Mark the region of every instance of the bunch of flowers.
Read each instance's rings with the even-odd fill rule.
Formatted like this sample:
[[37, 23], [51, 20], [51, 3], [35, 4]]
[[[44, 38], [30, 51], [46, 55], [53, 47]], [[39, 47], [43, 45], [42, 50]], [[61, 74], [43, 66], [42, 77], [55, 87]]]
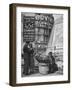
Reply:
[[49, 63], [49, 56], [47, 55], [43, 55], [38, 53], [38, 54], [35, 55], [36, 60], [40, 63]]

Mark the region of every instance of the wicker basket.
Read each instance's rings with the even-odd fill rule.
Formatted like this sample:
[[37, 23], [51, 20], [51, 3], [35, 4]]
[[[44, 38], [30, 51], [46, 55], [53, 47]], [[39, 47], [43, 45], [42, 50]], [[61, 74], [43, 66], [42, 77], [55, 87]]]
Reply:
[[44, 75], [47, 74], [48, 74], [49, 68], [47, 64], [45, 63], [39, 63], [39, 73]]

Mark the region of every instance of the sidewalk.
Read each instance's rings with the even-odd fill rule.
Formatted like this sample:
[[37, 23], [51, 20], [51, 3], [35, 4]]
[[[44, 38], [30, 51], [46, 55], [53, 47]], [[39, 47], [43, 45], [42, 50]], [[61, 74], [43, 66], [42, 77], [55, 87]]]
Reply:
[[42, 76], [54, 76], [59, 75], [63, 75], [63, 73], [59, 71], [57, 71], [54, 73], [47, 74], [43, 75], [45, 74], [40, 74], [39, 72], [32, 74], [28, 75], [24, 75], [24, 73], [22, 77], [29, 77]]

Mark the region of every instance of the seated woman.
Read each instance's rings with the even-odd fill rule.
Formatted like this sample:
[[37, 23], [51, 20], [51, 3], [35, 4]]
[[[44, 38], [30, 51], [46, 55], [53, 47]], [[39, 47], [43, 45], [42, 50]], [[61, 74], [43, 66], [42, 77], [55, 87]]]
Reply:
[[52, 52], [49, 52], [49, 62], [50, 60], [49, 67], [49, 72], [47, 73], [53, 73], [58, 70], [57, 64], [55, 63], [55, 59], [53, 55], [52, 56]]

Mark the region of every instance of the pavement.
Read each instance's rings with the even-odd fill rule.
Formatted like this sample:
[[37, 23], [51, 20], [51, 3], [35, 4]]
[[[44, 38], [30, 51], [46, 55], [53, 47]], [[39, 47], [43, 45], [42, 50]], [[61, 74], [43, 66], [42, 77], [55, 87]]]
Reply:
[[43, 74], [39, 73], [39, 72], [28, 75], [24, 75], [23, 73], [22, 77], [29, 77], [42, 76], [54, 76], [59, 75], [63, 75], [62, 70], [61, 72], [59, 71], [55, 71], [57, 72], [47, 74]]

